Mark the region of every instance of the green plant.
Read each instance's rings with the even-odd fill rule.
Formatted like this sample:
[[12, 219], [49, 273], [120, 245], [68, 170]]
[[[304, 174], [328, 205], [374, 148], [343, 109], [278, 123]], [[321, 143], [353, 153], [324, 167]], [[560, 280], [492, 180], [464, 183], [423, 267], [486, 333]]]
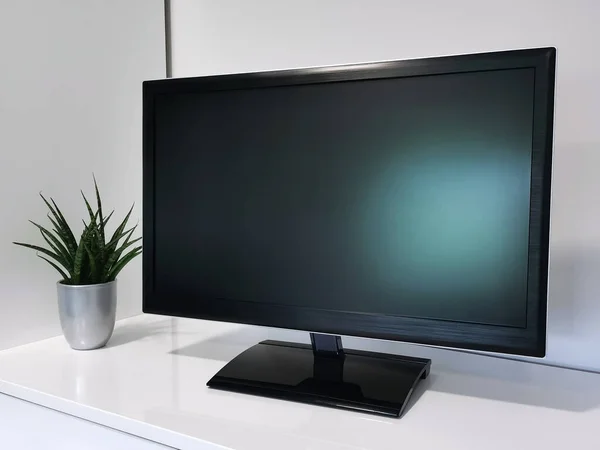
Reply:
[[50, 211], [47, 216], [54, 228], [50, 230], [32, 221], [29, 221], [38, 228], [49, 248], [18, 242], [13, 243], [37, 251], [37, 256], [43, 259], [59, 272], [62, 278], [61, 283], [72, 285], [83, 285], [96, 284], [114, 281], [121, 270], [142, 251], [142, 245], [131, 247], [142, 238], [131, 239], [137, 224], [131, 228], [125, 229], [133, 209], [133, 205], [108, 241], [106, 237], [106, 226], [113, 214], [114, 210], [107, 216], [103, 215], [101, 199], [98, 187], [94, 176], [94, 184], [97, 204], [97, 208], [94, 212], [83, 191], [81, 191], [89, 216], [89, 223], [84, 222], [84, 229], [78, 242], [64, 216], [53, 199], [48, 200], [40, 193], [41, 197]]

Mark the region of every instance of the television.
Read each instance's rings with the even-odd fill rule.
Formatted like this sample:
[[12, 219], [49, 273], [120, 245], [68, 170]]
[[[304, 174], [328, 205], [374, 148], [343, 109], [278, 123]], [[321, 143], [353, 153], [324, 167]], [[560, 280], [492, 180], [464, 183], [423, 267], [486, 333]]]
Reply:
[[149, 313], [308, 331], [312, 345], [274, 341], [259, 342], [232, 360], [207, 383], [210, 387], [389, 415], [400, 416], [417, 382], [429, 374], [430, 360], [342, 348], [341, 335], [537, 357], [545, 356], [545, 346], [555, 51], [553, 47], [500, 52], [289, 70], [148, 81], [143, 83], [143, 311]]

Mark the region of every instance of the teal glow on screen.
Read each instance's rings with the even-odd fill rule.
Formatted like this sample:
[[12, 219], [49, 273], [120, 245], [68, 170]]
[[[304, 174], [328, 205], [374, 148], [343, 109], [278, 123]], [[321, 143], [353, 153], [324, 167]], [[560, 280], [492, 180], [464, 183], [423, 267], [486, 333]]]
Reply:
[[222, 298], [340, 310], [453, 320], [520, 327], [525, 326], [532, 140], [534, 69], [519, 69], [457, 74], [162, 96], [156, 99], [156, 191], [155, 246], [156, 283], [165, 290], [184, 283], [205, 298]]

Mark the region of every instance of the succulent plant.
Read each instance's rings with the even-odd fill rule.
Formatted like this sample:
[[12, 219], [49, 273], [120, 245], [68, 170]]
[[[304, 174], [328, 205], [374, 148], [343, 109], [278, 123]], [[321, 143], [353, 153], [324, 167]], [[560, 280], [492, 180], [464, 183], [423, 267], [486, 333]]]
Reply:
[[94, 176], [94, 183], [97, 206], [95, 212], [82, 191], [81, 193], [89, 215], [89, 222], [83, 221], [84, 227], [79, 242], [53, 198], [48, 201], [41, 193], [39, 194], [49, 209], [48, 218], [52, 225], [51, 230], [35, 222], [30, 221], [40, 232], [48, 247], [44, 247], [15, 241], [14, 244], [35, 250], [38, 256], [44, 260], [61, 274], [61, 283], [71, 285], [87, 285], [104, 283], [114, 281], [122, 269], [133, 259], [141, 253], [142, 245], [134, 246], [142, 237], [131, 239], [138, 224], [126, 230], [127, 223], [133, 210], [133, 206], [108, 240], [106, 233], [106, 226], [112, 217], [114, 210], [105, 217], [103, 213], [101, 199], [97, 183]]

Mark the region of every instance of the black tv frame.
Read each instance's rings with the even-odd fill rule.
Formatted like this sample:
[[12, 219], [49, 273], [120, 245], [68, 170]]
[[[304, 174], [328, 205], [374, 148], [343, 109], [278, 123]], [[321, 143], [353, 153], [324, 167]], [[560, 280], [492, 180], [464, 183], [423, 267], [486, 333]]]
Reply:
[[[531, 49], [397, 61], [230, 75], [148, 81], [143, 83], [143, 222], [144, 242], [143, 265], [143, 311], [147, 313], [293, 329], [337, 335], [346, 335], [448, 347], [541, 357], [545, 355], [551, 166], [556, 48]], [[403, 77], [510, 69], [535, 68], [530, 217], [529, 226], [529, 251], [526, 326], [521, 328], [443, 320], [374, 314], [248, 302], [243, 300], [197, 298], [183, 286], [175, 292], [159, 292], [155, 287], [155, 235], [154, 231], [155, 197], [154, 98], [172, 93], [193, 93], [318, 83], [333, 83], [343, 81]]]

